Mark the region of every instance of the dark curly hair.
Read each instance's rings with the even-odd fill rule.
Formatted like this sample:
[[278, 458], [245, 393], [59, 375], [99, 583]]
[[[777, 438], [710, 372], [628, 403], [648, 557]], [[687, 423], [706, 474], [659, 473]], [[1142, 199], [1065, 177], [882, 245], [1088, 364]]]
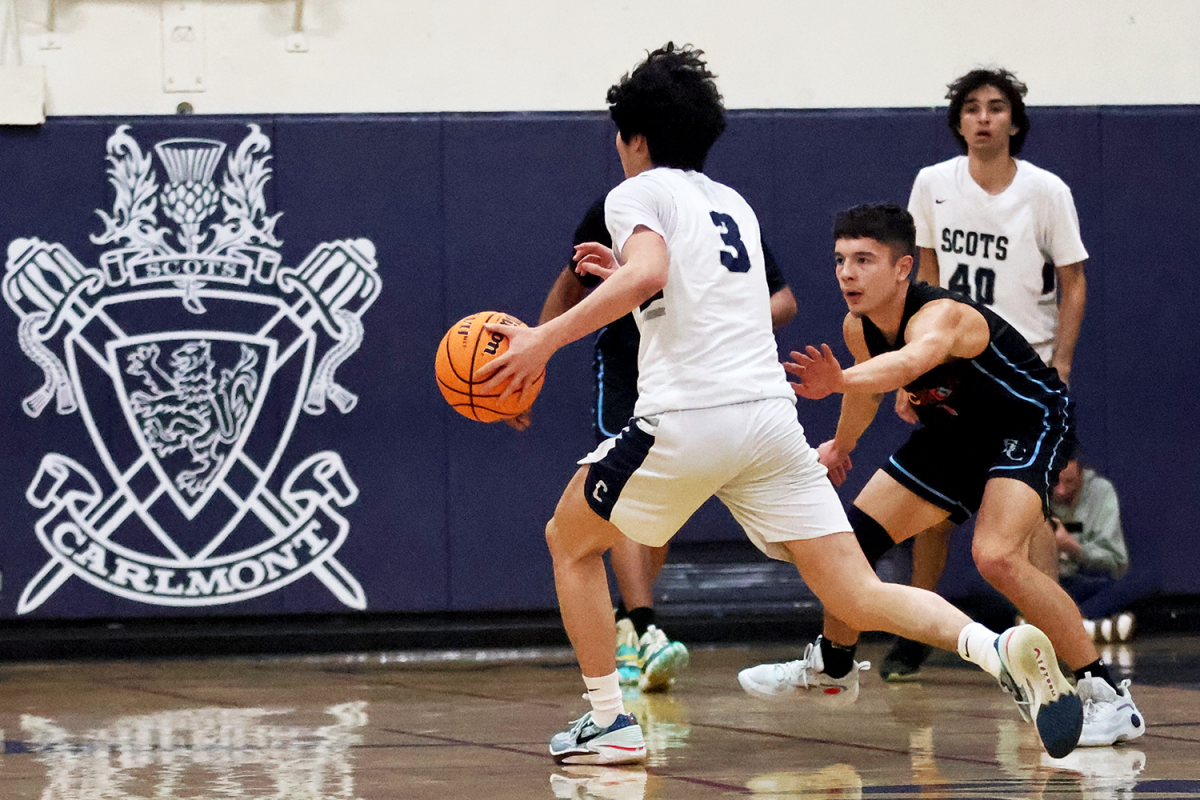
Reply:
[[988, 69], [978, 68], [962, 76], [949, 85], [946, 97], [950, 102], [948, 113], [948, 121], [951, 131], [963, 150], [967, 152], [967, 143], [959, 132], [963, 106], [971, 93], [984, 86], [993, 86], [1005, 95], [1010, 105], [1012, 122], [1018, 132], [1009, 140], [1009, 152], [1012, 157], [1020, 153], [1029, 130], [1030, 124], [1023, 97], [1027, 94], [1027, 86], [1016, 78], [1014, 74], [1002, 68]]
[[872, 239], [891, 248], [895, 258], [912, 255], [915, 249], [915, 225], [911, 214], [904, 208], [894, 204], [860, 204], [836, 214], [833, 233], [834, 239]]
[[708, 151], [725, 129], [723, 100], [716, 86], [715, 75], [708, 70], [702, 51], [687, 45], [680, 47], [670, 42], [649, 54], [647, 58], [608, 90], [607, 99], [611, 116], [618, 128], [623, 141], [627, 143], [638, 134], [645, 136], [653, 165], [691, 170], [702, 170]]

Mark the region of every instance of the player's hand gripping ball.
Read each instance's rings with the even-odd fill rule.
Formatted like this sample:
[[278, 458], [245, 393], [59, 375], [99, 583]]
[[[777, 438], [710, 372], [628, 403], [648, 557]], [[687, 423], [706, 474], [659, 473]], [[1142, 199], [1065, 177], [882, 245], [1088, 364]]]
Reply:
[[545, 372], [533, 383], [501, 400], [505, 386], [492, 387], [485, 393], [480, 393], [480, 386], [487, 381], [475, 381], [473, 377], [478, 369], [505, 352], [509, 345], [507, 338], [497, 333], [490, 333], [484, 329], [484, 325], [490, 323], [525, 326], [519, 319], [500, 312], [488, 311], [467, 316], [449, 329], [439, 346], [435, 363], [438, 386], [450, 406], [468, 418], [484, 422], [492, 422], [516, 417], [532, 405], [544, 382]]

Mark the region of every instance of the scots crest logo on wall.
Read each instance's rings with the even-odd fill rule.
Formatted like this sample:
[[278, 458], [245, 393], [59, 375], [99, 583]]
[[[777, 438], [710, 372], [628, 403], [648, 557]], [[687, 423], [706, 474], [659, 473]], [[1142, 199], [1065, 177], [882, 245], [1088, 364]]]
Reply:
[[[326, 450], [280, 464], [301, 414], [322, 415], [330, 404], [345, 415], [358, 399], [335, 381], [336, 370], [363, 342], [362, 317], [381, 290], [372, 243], [364, 238], [321, 243], [296, 267], [282, 266], [274, 227], [282, 213], [268, 214], [263, 191], [272, 174], [269, 139], [255, 125], [228, 158], [222, 140], [174, 138], [153, 145], [163, 175], [123, 125], [107, 141], [108, 176], [116, 195], [111, 214], [97, 210], [105, 228], [91, 239], [108, 247], [97, 266], [85, 266], [61, 245], [23, 237], [9, 243], [2, 295], [18, 317], [20, 349], [45, 373], [45, 383], [22, 403], [26, 415], [39, 417], [51, 403], [59, 415], [79, 413], [108, 476], [103, 482], [69, 454], [46, 452], [26, 492], [27, 501], [44, 512], [34, 529], [50, 560], [25, 587], [16, 610], [21, 615], [37, 609], [72, 575], [132, 601], [165, 606], [204, 606], [241, 601], [272, 592], [308, 574], [316, 577], [345, 605], [361, 610], [368, 604], [360, 584], [335, 558], [350, 526], [338, 510], [356, 502], [358, 491], [338, 453]], [[268, 486], [280, 466], [288, 471], [276, 491]]]

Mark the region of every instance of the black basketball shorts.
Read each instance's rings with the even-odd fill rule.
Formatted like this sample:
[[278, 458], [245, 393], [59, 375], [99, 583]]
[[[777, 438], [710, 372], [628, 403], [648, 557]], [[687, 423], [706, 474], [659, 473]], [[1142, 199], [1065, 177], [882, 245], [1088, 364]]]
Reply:
[[882, 468], [885, 472], [915, 494], [950, 513], [950, 520], [956, 524], [964, 523], [979, 508], [987, 480], [1000, 477], [1011, 478], [1025, 483], [1035, 490], [1042, 499], [1043, 513], [1049, 517], [1049, 494], [1065, 464], [1074, 453], [1077, 444], [1071, 419], [1067, 416], [1030, 429], [999, 433], [958, 425], [923, 426], [917, 429]]
[[594, 426], [597, 443], [616, 436], [631, 422], [638, 397], [637, 386], [638, 375], [636, 350], [626, 356], [622, 353], [615, 357], [597, 348], [594, 357], [595, 383]]

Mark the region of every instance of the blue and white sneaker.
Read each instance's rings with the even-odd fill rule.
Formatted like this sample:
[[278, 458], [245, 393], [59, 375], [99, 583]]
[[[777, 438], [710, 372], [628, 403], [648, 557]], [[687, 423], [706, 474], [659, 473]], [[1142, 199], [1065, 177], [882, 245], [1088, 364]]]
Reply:
[[639, 763], [645, 760], [647, 752], [642, 730], [635, 717], [630, 714], [619, 715], [611, 725], [602, 729], [592, 722], [592, 711], [589, 710], [566, 730], [555, 735], [550, 741], [549, 750], [557, 762], [569, 764], [612, 764]]
[[1057, 656], [1047, 636], [1039, 628], [1026, 624], [1005, 630], [998, 638], [996, 644], [1002, 668], [999, 684], [1013, 695], [1023, 718], [1034, 723], [1047, 753], [1053, 758], [1062, 758], [1074, 750], [1080, 740], [1084, 718], [1082, 701], [1059, 667]]
[[1083, 730], [1079, 742], [1079, 747], [1101, 747], [1138, 738], [1146, 732], [1144, 718], [1134, 702], [1129, 690], [1130, 680], [1124, 680], [1115, 689], [1104, 679], [1093, 677], [1087, 672], [1086, 677], [1078, 681], [1076, 688], [1084, 706]]
[[669, 640], [663, 631], [651, 624], [640, 639], [639, 662], [640, 671], [639, 688], [643, 691], [666, 691], [672, 687], [678, 674], [689, 664], [690, 655], [685, 645], [679, 642]]

